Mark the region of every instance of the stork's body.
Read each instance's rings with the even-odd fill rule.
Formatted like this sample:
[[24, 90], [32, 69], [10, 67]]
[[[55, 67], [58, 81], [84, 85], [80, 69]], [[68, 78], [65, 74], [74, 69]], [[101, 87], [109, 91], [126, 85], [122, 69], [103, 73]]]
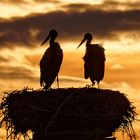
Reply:
[[105, 59], [104, 48], [102, 47], [98, 44], [91, 44], [92, 36], [90, 33], [86, 33], [88, 34], [85, 34], [84, 38], [78, 47], [80, 47], [84, 41], [88, 41], [86, 43], [86, 52], [84, 58], [83, 56], [84, 64], [84, 78], [86, 79], [90, 78], [91, 81], [93, 85], [94, 85], [96, 81], [98, 85], [101, 80], [103, 80], [104, 75], [105, 63]]
[[[51, 86], [57, 76], [58, 79], [58, 75], [60, 68], [63, 58], [63, 52], [61, 48], [60, 47], [59, 43], [58, 43], [54, 41], [57, 35], [57, 32], [55, 30], [51, 30], [48, 37], [46, 38], [42, 44], [43, 45], [50, 37], [50, 45], [49, 47], [45, 52], [40, 62], [40, 85], [44, 87], [46, 89], [47, 89]], [[59, 87], [59, 82], [58, 85]]]

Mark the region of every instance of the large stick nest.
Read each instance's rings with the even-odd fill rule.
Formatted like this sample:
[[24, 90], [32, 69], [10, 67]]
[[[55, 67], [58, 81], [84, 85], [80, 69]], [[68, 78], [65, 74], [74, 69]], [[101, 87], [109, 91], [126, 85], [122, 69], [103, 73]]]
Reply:
[[25, 89], [18, 91], [14, 91], [10, 93], [6, 93], [2, 101], [1, 105], [2, 115], [2, 119], [1, 124], [6, 124], [6, 128], [8, 133], [7, 139], [9, 138], [16, 137], [20, 134], [25, 136], [29, 130], [35, 133], [43, 135], [67, 134], [67, 133], [72, 134], [77, 133], [82, 134], [88, 137], [101, 133], [101, 135], [107, 136], [112, 135], [112, 133], [119, 129], [127, 133], [131, 140], [136, 138], [136, 135], [133, 129], [132, 125], [132, 121], [135, 120], [136, 115], [135, 108], [122, 92], [121, 94], [119, 91], [115, 91], [104, 89], [88, 88], [84, 88], [52, 89], [45, 91], [41, 90]]

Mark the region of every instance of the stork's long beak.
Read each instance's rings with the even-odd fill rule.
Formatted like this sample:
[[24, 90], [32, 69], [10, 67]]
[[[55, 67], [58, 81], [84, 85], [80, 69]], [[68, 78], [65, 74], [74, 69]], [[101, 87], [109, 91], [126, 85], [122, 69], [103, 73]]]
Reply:
[[49, 34], [46, 39], [42, 42], [41, 46], [50, 39], [51, 35], [50, 37], [50, 34]]
[[77, 48], [78, 48], [86, 41], [85, 37], [81, 42]]

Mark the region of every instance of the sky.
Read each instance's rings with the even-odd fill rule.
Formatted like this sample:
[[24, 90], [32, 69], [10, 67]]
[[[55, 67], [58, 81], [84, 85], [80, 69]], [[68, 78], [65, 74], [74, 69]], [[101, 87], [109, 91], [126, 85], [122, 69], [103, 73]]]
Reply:
[[[63, 50], [64, 58], [59, 75], [61, 87], [81, 87], [91, 83], [83, 78], [83, 63], [82, 58], [85, 52], [85, 43], [78, 49], [76, 49], [83, 38], [84, 34], [88, 32], [92, 33], [93, 37], [92, 43], [99, 43], [105, 48], [106, 60], [105, 75], [103, 80], [101, 83], [101, 88], [107, 89], [118, 90], [126, 94], [129, 99], [133, 102], [136, 107], [136, 110], [139, 115], [140, 111], [140, 88], [139, 84], [140, 78], [140, 41], [140, 1], [138, 0], [69, 0], [20, 0], [1, 0], [0, 3], [0, 93], [0, 97], [2, 97], [4, 91], [9, 91], [26, 87], [37, 89], [40, 88], [39, 81], [40, 72], [39, 67], [39, 63], [42, 56], [49, 44], [47, 43], [43, 46], [40, 45], [51, 29], [56, 29], [58, 33], [57, 41]], [[138, 121], [134, 125], [136, 132], [140, 133], [140, 127]], [[4, 134], [3, 129], [0, 129], [0, 140], [3, 140]], [[56, 82], [54, 82], [53, 87], [56, 87]], [[121, 140], [121, 137], [117, 139]]]

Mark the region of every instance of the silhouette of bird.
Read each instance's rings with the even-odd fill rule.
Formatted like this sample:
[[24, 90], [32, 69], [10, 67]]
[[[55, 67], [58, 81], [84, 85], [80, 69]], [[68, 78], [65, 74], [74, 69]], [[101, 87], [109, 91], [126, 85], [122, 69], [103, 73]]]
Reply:
[[105, 59], [104, 48], [98, 44], [91, 44], [92, 39], [92, 35], [90, 33], [86, 33], [84, 36], [84, 38], [81, 42], [77, 48], [79, 48], [86, 40], [86, 52], [83, 58], [84, 62], [84, 78], [86, 79], [90, 78], [90, 79], [92, 83], [92, 85], [95, 85], [96, 81], [98, 85], [98, 89], [99, 87], [99, 82], [103, 79], [104, 75], [105, 65]]
[[50, 30], [49, 34], [46, 39], [45, 39], [41, 45], [41, 46], [47, 41], [50, 39], [50, 45], [48, 49], [47, 48], [40, 62], [40, 82], [41, 88], [43, 85], [44, 89], [48, 89], [50, 86], [51, 88], [51, 86], [57, 76], [57, 84], [59, 89], [59, 82], [58, 75], [60, 68], [63, 58], [63, 52], [61, 48], [60, 47], [59, 43], [55, 42], [55, 40], [57, 36], [57, 34], [58, 34], [56, 30], [52, 29], [53, 30]]

